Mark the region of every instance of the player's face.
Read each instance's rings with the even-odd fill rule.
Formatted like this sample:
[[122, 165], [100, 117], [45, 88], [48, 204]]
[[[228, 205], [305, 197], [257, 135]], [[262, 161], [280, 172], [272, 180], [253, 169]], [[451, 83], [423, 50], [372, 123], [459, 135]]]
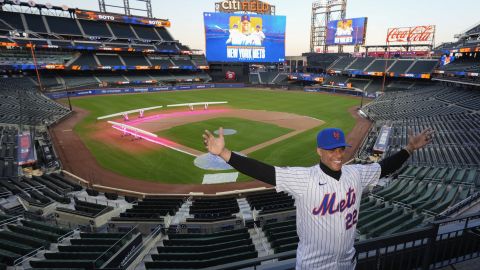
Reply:
[[317, 153], [319, 154], [321, 162], [327, 166], [329, 168], [334, 171], [340, 171], [343, 163], [343, 159], [345, 154], [345, 147], [340, 147], [333, 149], [329, 150], [325, 149], [317, 148]]
[[242, 22], [242, 31], [246, 32], [247, 31], [249, 30], [250, 26], [250, 22], [246, 20], [245, 20], [243, 21]]

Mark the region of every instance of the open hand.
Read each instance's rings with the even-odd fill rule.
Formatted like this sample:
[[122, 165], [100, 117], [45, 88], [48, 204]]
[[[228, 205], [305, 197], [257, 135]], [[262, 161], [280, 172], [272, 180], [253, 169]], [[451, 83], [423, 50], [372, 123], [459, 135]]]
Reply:
[[408, 143], [406, 148], [411, 154], [415, 150], [423, 147], [432, 141], [434, 132], [436, 131], [432, 130], [434, 129], [428, 128], [424, 130], [419, 134], [415, 136], [414, 136], [412, 131], [413, 130], [409, 129], [408, 134]]
[[206, 148], [210, 153], [216, 155], [220, 155], [225, 148], [225, 143], [224, 136], [223, 127], [219, 127], [219, 134], [218, 138], [213, 135], [210, 131], [206, 130], [205, 131], [202, 137], [203, 137], [203, 141]]

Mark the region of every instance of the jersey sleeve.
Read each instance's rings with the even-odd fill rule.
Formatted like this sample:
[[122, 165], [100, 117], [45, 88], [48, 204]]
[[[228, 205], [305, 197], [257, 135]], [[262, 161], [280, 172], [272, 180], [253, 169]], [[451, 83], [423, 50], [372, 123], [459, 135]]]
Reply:
[[290, 194], [296, 198], [300, 197], [307, 191], [311, 173], [309, 168], [299, 167], [275, 167], [276, 181], [276, 189], [278, 193], [282, 191]]
[[379, 163], [372, 163], [374, 164], [364, 165], [356, 165], [357, 167], [360, 171], [360, 177], [362, 185], [363, 188], [367, 187], [365, 186], [376, 185], [377, 184], [380, 178], [381, 171], [381, 167]]

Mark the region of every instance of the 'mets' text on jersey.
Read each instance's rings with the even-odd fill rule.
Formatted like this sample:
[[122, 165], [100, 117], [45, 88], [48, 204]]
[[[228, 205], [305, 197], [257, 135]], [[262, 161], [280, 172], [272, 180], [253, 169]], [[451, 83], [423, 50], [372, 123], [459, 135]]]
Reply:
[[[346, 194], [346, 198], [337, 201], [336, 192], [330, 193], [325, 194], [319, 206], [314, 208], [312, 212], [314, 216], [315, 215], [319, 215], [323, 216], [326, 215], [330, 215], [338, 213], [342, 213], [346, 210], [348, 210], [354, 205], [356, 200], [356, 196], [355, 189], [349, 188]], [[346, 222], [345, 229], [350, 229], [357, 221], [357, 210], [355, 209], [352, 214], [348, 214], [346, 218]]]
[[276, 189], [290, 194], [294, 197], [297, 210], [297, 231], [299, 238], [299, 243], [297, 251], [297, 269], [354, 269], [353, 259], [355, 252], [353, 247], [360, 203], [359, 197], [362, 192], [363, 188], [377, 183], [380, 175], [381, 169], [378, 163], [368, 165], [342, 165], [342, 172], [339, 180], [333, 178], [323, 172], [319, 165], [308, 167], [275, 167], [276, 177]]

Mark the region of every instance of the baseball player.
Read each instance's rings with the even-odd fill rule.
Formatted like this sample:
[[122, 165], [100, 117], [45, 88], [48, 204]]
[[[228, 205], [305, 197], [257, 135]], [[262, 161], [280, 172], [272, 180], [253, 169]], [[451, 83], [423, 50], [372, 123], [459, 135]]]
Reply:
[[251, 41], [250, 39], [249, 45], [261, 46], [264, 39], [265, 39], [265, 35], [263, 31], [262, 30], [260, 25], [257, 25], [255, 31], [252, 33], [250, 35]]
[[207, 129], [203, 135], [204, 143], [209, 152], [219, 156], [240, 172], [266, 183], [276, 186], [276, 190], [286, 192], [294, 196], [297, 212], [297, 231], [299, 238], [296, 261], [296, 269], [354, 269], [356, 265], [354, 243], [356, 226], [358, 219], [362, 190], [367, 186], [377, 184], [380, 177], [385, 176], [399, 169], [412, 153], [430, 142], [434, 133], [433, 129], [427, 129], [415, 136], [410, 132], [408, 144], [404, 149], [380, 162], [367, 165], [343, 165], [342, 161], [345, 154], [345, 148], [350, 146], [346, 143], [344, 133], [339, 128], [327, 128], [320, 131], [317, 136], [317, 152], [320, 157], [320, 163], [311, 167], [275, 167], [232, 152], [226, 148], [223, 133], [223, 127], [219, 129], [219, 137], [214, 136]]
[[232, 29], [229, 30], [230, 34], [228, 39], [226, 42], [226, 44], [237, 45], [242, 45], [245, 39], [245, 35], [241, 33], [238, 29], [238, 25], [236, 24], [234, 24]]

